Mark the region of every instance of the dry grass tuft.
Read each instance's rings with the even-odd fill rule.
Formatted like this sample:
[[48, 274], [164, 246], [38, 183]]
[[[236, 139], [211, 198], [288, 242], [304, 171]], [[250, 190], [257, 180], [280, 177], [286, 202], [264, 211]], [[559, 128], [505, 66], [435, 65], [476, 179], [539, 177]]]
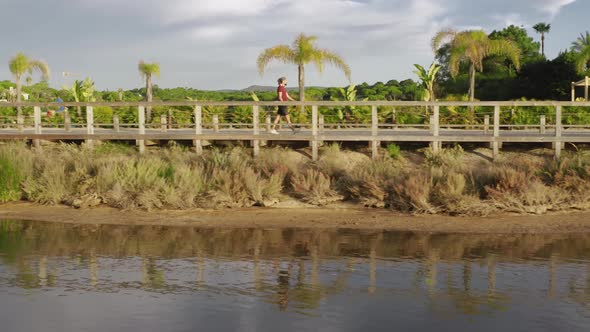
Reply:
[[291, 185], [294, 196], [300, 199], [304, 202], [315, 205], [325, 205], [342, 199], [342, 196], [332, 189], [330, 177], [318, 170], [312, 168], [308, 168], [292, 176], [291, 181]]

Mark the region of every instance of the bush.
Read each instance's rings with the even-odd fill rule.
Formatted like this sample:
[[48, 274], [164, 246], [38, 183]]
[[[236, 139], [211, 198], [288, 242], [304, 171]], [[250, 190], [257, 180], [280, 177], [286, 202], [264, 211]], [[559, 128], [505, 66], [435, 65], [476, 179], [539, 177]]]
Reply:
[[341, 179], [338, 186], [347, 198], [369, 207], [385, 207], [390, 188], [400, 175], [401, 171], [399, 165], [387, 160], [369, 161], [359, 164]]
[[387, 147], [388, 156], [392, 159], [397, 160], [402, 158], [401, 151], [400, 147], [398, 145], [391, 143], [393, 144], [388, 144]]
[[330, 177], [318, 170], [308, 168], [293, 176], [291, 180], [291, 185], [293, 189], [293, 193], [295, 197], [299, 198], [304, 202], [316, 205], [325, 205], [342, 199], [343, 198], [332, 189]]
[[432, 213], [437, 212], [430, 202], [430, 196], [432, 188], [432, 182], [430, 176], [425, 172], [417, 172], [408, 175], [398, 182], [394, 184], [390, 198], [390, 206], [405, 212], [422, 213]]

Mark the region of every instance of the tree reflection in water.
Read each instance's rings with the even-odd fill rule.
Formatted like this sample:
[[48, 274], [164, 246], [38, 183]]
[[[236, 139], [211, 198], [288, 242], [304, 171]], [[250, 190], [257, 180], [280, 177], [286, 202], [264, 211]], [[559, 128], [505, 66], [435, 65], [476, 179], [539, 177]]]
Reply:
[[[419, 234], [376, 231], [264, 229], [218, 229], [106, 226], [83, 226], [42, 223], [2, 221], [0, 225], [0, 266], [4, 266], [0, 273], [0, 285], [10, 285], [24, 289], [52, 288], [85, 289], [116, 291], [121, 289], [136, 288], [155, 293], [196, 292], [219, 292], [260, 297], [283, 311], [292, 310], [310, 314], [324, 302], [349, 290], [364, 290], [370, 294], [377, 295], [410, 291], [416, 298], [424, 298], [433, 310], [442, 310], [449, 301], [457, 311], [469, 315], [506, 309], [512, 301], [512, 295], [498, 276], [504, 265], [517, 265], [545, 272], [548, 283], [541, 287], [548, 297], [566, 297], [587, 307], [590, 302], [590, 235], [526, 235], [520, 236]], [[139, 277], [136, 282], [121, 281], [121, 274], [132, 275], [132, 271], [114, 273], [121, 266], [130, 269], [134, 266]], [[402, 267], [409, 265], [415, 271], [407, 275]], [[103, 259], [115, 260], [116, 264], [103, 263]]]

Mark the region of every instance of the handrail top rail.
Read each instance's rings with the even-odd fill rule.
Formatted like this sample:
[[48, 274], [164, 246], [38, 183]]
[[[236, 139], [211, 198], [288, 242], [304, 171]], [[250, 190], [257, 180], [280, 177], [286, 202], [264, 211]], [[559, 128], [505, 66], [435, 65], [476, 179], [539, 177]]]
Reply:
[[138, 102], [22, 102], [18, 103], [14, 102], [0, 102], [0, 108], [9, 107], [59, 107], [63, 106], [72, 107], [82, 106], [99, 107], [103, 106], [114, 107], [137, 107], [141, 106], [145, 107], [170, 106], [240, 106], [277, 106], [281, 105], [292, 106], [330, 106], [334, 107], [345, 106], [383, 106], [416, 107], [437, 106], [441, 107], [452, 106], [513, 107], [521, 106], [530, 107], [554, 107], [558, 106], [567, 107], [577, 106], [586, 107], [590, 107], [590, 102], [552, 101], [479, 101], [475, 102], [457, 101], [439, 101], [435, 102], [415, 101], [308, 101], [302, 102], [298, 101], [290, 102], [268, 101], [171, 101], [164, 102], [160, 101], [147, 102], [142, 101]]

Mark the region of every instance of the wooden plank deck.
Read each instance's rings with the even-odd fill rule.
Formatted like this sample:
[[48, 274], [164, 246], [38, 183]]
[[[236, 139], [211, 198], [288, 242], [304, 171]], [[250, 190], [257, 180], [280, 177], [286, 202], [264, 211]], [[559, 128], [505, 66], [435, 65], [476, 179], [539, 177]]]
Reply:
[[[486, 133], [482, 130], [475, 130], [441, 129], [436, 137], [430, 130], [410, 129], [379, 129], [376, 136], [372, 136], [372, 130], [354, 129], [325, 130], [320, 134], [313, 136], [311, 129], [301, 129], [295, 133], [288, 129], [280, 129], [278, 135], [272, 134], [262, 131], [255, 136], [252, 129], [223, 129], [216, 131], [209, 129], [203, 129], [202, 134], [196, 135], [194, 129], [169, 129], [165, 132], [154, 129], [146, 129], [144, 134], [139, 134], [139, 129], [122, 129], [117, 132], [112, 129], [94, 128], [94, 134], [88, 134], [86, 128], [75, 128], [68, 132], [61, 128], [43, 128], [41, 133], [37, 134], [33, 128], [26, 128], [22, 131], [12, 129], [0, 129], [0, 140], [31, 139], [54, 140], [85, 140], [89, 139], [104, 140], [193, 140], [197, 139], [208, 140], [231, 140], [242, 141], [258, 139], [269, 141], [310, 141], [314, 139], [325, 141], [369, 141], [412, 142], [491, 142], [495, 140], [492, 131]], [[543, 134], [536, 130], [501, 130], [497, 139], [502, 142], [528, 142], [532, 143], [553, 142], [559, 141], [577, 143], [590, 143], [590, 129], [563, 130], [561, 138], [555, 138], [555, 131], [547, 131]]]

